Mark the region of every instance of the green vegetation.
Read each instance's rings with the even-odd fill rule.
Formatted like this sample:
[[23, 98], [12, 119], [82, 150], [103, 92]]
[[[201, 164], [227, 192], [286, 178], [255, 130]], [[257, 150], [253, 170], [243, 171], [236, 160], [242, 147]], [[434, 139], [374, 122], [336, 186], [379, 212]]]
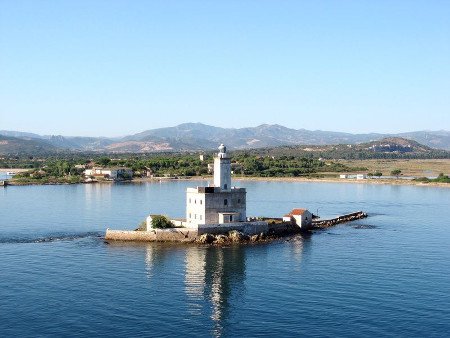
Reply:
[[391, 175], [394, 176], [396, 176], [398, 178], [400, 176], [401, 172], [401, 170], [397, 169], [395, 169], [391, 171]]
[[[77, 154], [73, 157], [60, 155], [60, 158], [50, 157], [46, 158], [24, 157], [11, 157], [0, 159], [0, 167], [7, 168], [29, 168], [31, 171], [15, 176], [14, 181], [24, 183], [64, 183], [81, 182], [83, 178], [83, 169], [79, 166], [126, 167], [133, 169], [134, 175], [138, 177], [147, 175], [149, 173], [155, 177], [183, 177], [202, 176], [212, 174], [208, 170], [208, 163], [213, 164], [213, 153], [205, 154], [205, 160], [201, 162], [198, 153], [166, 153], [164, 154], [149, 154], [133, 155], [127, 154], [117, 155]], [[297, 156], [265, 156], [255, 155], [250, 151], [233, 153], [232, 169], [235, 176], [256, 177], [297, 177], [301, 176], [316, 177], [324, 173], [328, 173], [359, 170], [363, 171], [368, 169], [363, 167], [351, 167], [341, 163]]]
[[447, 175], [442, 174], [444, 173], [440, 173], [438, 177], [434, 179], [430, 179], [426, 177], [422, 177], [420, 178], [414, 179], [414, 181], [426, 183], [450, 183], [450, 177]]
[[163, 229], [170, 228], [174, 228], [175, 226], [166, 216], [160, 215], [153, 215], [152, 218], [152, 228]]
[[29, 171], [17, 174], [13, 180], [15, 183], [22, 184], [71, 184], [83, 182], [82, 170], [75, 168], [75, 162], [63, 160], [49, 160], [40, 169], [30, 169]]

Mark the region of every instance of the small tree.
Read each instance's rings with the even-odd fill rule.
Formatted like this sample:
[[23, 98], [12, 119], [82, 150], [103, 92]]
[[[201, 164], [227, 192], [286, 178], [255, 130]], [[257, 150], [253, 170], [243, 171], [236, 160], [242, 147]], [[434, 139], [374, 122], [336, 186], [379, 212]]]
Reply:
[[391, 175], [396, 176], [397, 179], [401, 173], [401, 170], [397, 169], [391, 171]]
[[152, 228], [156, 228], [160, 229], [171, 228], [175, 227], [175, 226], [166, 216], [160, 215], [156, 215], [152, 216]]
[[106, 166], [110, 164], [111, 163], [111, 159], [107, 157], [100, 157], [102, 158], [98, 159], [97, 163], [103, 166]]
[[383, 174], [380, 172], [378, 171], [374, 173], [374, 176], [379, 177], [381, 177]]

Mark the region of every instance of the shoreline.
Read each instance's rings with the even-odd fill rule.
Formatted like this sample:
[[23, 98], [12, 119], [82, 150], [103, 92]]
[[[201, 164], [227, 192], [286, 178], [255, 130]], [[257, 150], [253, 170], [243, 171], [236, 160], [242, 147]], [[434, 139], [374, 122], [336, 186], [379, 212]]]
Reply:
[[[450, 184], [448, 183], [431, 182], [427, 183], [410, 180], [394, 179], [366, 179], [360, 180], [352, 179], [330, 178], [318, 178], [296, 177], [252, 177], [233, 177], [233, 180], [238, 181], [250, 181], [273, 182], [303, 182], [326, 183], [340, 183], [361, 184], [384, 185], [396, 185], [430, 187], [441, 187], [450, 188]], [[189, 181], [202, 180], [212, 180], [213, 176], [191, 176], [193, 177], [170, 178], [165, 177], [145, 178], [139, 178], [128, 181], [112, 182], [114, 181], [88, 182], [81, 182], [71, 183], [63, 182], [59, 183], [21, 182], [14, 182], [14, 180], [8, 179], [8, 186], [48, 185], [63, 185], [86, 184], [111, 184], [115, 183], [128, 184], [137, 184], [153, 182]]]
[[[411, 180], [393, 179], [366, 179], [362, 180], [334, 178], [318, 178], [296, 177], [250, 177], [233, 177], [233, 181], [245, 181], [278, 182], [303, 182], [326, 183], [343, 183], [364, 184], [387, 185], [402, 185], [438, 187], [450, 187], [450, 183], [428, 182], [430, 183], [419, 182]], [[193, 177], [171, 178], [162, 177], [160, 178], [140, 178], [130, 181], [121, 183], [140, 183], [164, 181], [164, 182], [177, 181], [206, 180], [212, 180], [213, 176], [191, 176]]]

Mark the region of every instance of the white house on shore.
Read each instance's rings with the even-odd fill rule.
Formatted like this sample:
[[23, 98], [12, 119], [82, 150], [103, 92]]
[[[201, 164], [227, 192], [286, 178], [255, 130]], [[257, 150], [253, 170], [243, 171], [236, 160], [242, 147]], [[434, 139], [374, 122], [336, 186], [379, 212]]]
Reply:
[[131, 179], [133, 176], [133, 170], [129, 168], [121, 167], [106, 168], [98, 167], [94, 167], [90, 169], [86, 169], [83, 174], [87, 177], [101, 178], [117, 180], [120, 179]]

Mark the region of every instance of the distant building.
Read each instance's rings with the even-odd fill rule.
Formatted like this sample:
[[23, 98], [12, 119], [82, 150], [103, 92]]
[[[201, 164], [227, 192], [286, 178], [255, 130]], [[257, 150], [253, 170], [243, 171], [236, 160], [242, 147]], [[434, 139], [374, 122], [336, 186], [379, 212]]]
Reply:
[[360, 180], [367, 179], [367, 175], [363, 174], [357, 174], [356, 177], [357, 180]]
[[200, 161], [204, 162], [202, 161], [204, 161], [204, 156], [205, 155], [201, 154], [199, 156]]
[[340, 174], [340, 178], [343, 179], [347, 179], [348, 177], [348, 175], [346, 174]]
[[306, 229], [311, 227], [312, 223], [312, 213], [307, 210], [308, 209], [304, 209], [296, 208], [298, 209], [294, 209], [289, 213], [283, 216], [283, 221], [288, 222], [295, 222], [296, 225], [303, 229]]
[[93, 167], [95, 168], [85, 170], [84, 173], [85, 176], [88, 177], [100, 178], [116, 180], [127, 179], [131, 179], [133, 176], [133, 170], [129, 168], [119, 167], [107, 168], [97, 167]]
[[154, 173], [152, 169], [148, 167], [145, 167], [145, 170], [143, 172], [146, 177], [148, 177], [152, 178], [154, 175]]
[[219, 148], [219, 152], [217, 156], [214, 160], [214, 186], [206, 187], [188, 188], [186, 195], [186, 219], [187, 227], [198, 227], [198, 225], [217, 224], [242, 222], [246, 222], [246, 189], [233, 187], [231, 181], [231, 160], [226, 151], [226, 147], [222, 144]]

